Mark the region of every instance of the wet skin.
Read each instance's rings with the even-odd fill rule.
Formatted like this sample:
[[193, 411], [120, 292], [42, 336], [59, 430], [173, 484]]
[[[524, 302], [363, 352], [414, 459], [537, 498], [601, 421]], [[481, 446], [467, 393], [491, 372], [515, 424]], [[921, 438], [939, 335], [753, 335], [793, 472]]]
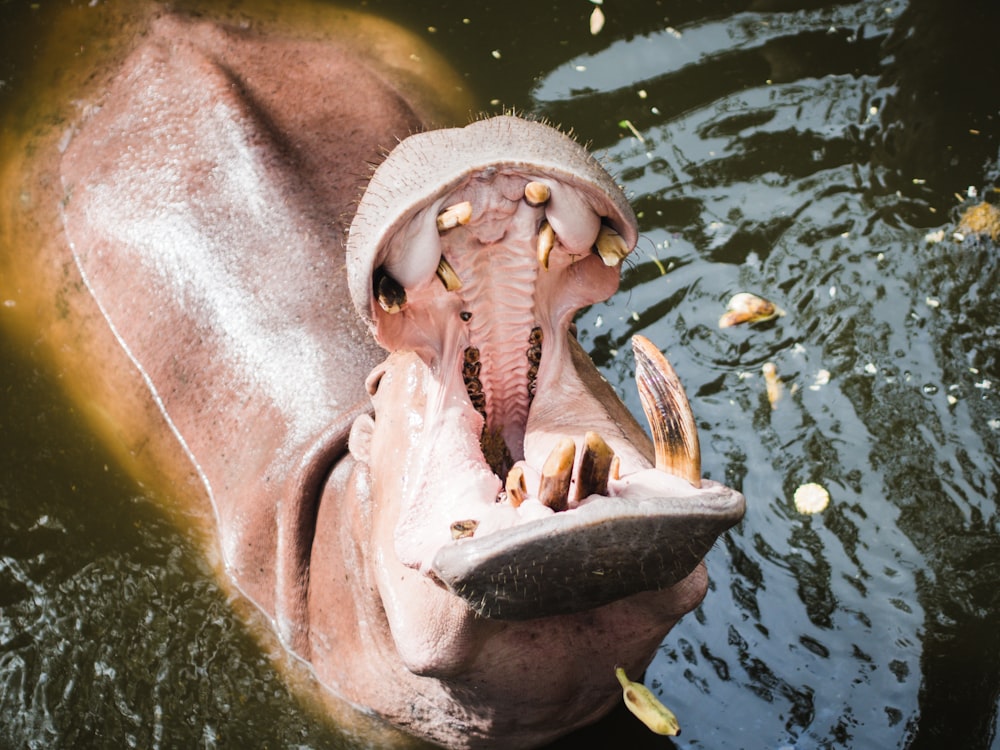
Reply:
[[311, 665], [325, 688], [422, 738], [451, 746], [534, 746], [600, 717], [619, 699], [614, 666], [638, 676], [673, 623], [701, 601], [707, 585], [702, 558], [718, 535], [742, 517], [743, 497], [700, 476], [696, 436], [682, 391], [655, 352], [640, 371], [658, 444], [654, 447], [577, 344], [569, 328], [575, 311], [615, 292], [621, 260], [636, 243], [636, 220], [616, 184], [581, 147], [547, 126], [506, 117], [410, 137], [383, 161], [358, 202], [371, 164], [405, 135], [457, 118], [456, 79], [432, 61], [414, 72], [386, 56], [416, 44], [403, 33], [370, 20], [333, 18], [330, 34], [234, 26], [152, 12], [130, 28], [143, 29], [74, 93], [64, 121], [40, 134], [4, 166], [5, 247], [39, 250], [3, 258], [9, 284], [35, 319], [59, 366], [75, 372], [69, 388], [139, 477], [160, 477], [166, 497], [212, 529], [228, 577], [272, 622], [284, 645]]

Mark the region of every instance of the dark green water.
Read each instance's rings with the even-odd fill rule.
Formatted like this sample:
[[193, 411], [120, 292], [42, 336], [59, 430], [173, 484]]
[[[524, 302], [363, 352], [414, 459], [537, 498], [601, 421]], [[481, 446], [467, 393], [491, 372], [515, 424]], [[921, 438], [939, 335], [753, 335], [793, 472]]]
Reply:
[[[741, 488], [748, 498], [748, 516], [708, 557], [712, 587], [703, 605], [671, 633], [645, 679], [680, 716], [685, 732], [674, 742], [654, 738], [623, 713], [562, 743], [723, 749], [1000, 747], [1000, 538], [996, 506], [1000, 481], [1000, 256], [994, 245], [951, 237], [958, 211], [983, 199], [996, 203], [1000, 133], [1000, 5], [993, 0], [829, 3], [816, 0], [604, 2], [605, 27], [591, 36], [588, 1], [488, 3], [374, 1], [359, 5], [402, 22], [434, 41], [482, 97], [562, 123], [590, 142], [624, 183], [641, 217], [643, 237], [616, 298], [581, 315], [580, 337], [637, 414], [628, 338], [640, 331], [665, 350], [687, 387], [700, 428], [705, 474]], [[166, 524], [144, 492], [121, 474], [61, 397], [56, 376], [43, 370], [32, 350], [0, 340], [0, 745], [7, 747], [344, 747], [346, 741], [297, 704], [251, 640], [186, 538]], [[0, 106], [6, 105], [37, 55], [35, 44], [60, 2], [0, 2]], [[758, 327], [718, 329], [728, 296], [744, 289], [774, 299], [788, 314]], [[809, 517], [794, 510], [793, 490], [809, 480], [825, 484], [833, 498], [826, 511]], [[786, 393], [772, 410], [760, 374], [764, 362], [775, 362]]]

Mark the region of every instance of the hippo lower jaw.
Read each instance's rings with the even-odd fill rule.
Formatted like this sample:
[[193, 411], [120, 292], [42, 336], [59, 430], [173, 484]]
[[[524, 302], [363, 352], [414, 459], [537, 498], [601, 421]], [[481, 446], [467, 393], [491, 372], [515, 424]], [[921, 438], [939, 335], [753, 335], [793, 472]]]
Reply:
[[[377, 373], [383, 381], [388, 371], [412, 396], [415, 390], [426, 394], [414, 411], [394, 411], [389, 432], [397, 449], [404, 443], [399, 434], [411, 429], [392, 536], [392, 552], [403, 565], [430, 577], [463, 600], [479, 616], [497, 620], [520, 620], [583, 612], [643, 591], [656, 591], [679, 582], [695, 569], [718, 536], [743, 516], [743, 496], [716, 483], [699, 478], [698, 444], [686, 399], [669, 366], [660, 356], [665, 372], [650, 365], [644, 356], [637, 360], [640, 391], [651, 387], [659, 393], [648, 411], [657, 440], [655, 469], [626, 433], [603, 413], [601, 402], [585, 389], [566, 354], [564, 367], [553, 368], [558, 385], [540, 377], [538, 393], [524, 426], [523, 457], [512, 465], [504, 481], [491, 466], [487, 456], [492, 448], [483, 419], [463, 392], [432, 392], [439, 380], [424, 362], [414, 357], [393, 357]], [[375, 395], [377, 421], [384, 418], [382, 404], [400, 403], [392, 391], [382, 396], [380, 384]], [[639, 353], [651, 345], [636, 342]], [[398, 602], [400, 593], [385, 597]], [[370, 447], [362, 452], [370, 462]]]
[[[526, 446], [537, 444], [526, 460], [516, 463], [496, 497], [479, 499], [479, 515], [452, 525], [455, 541], [442, 545], [433, 556], [429, 572], [482, 616], [502, 620], [519, 620], [587, 611], [642, 591], [658, 590], [675, 584], [691, 573], [721, 534], [742, 516], [742, 497], [717, 483], [701, 480], [699, 449], [693, 419], [681, 386], [669, 365], [647, 340], [636, 337], [637, 377], [654, 435], [657, 460], [655, 469], [614, 427], [597, 418], [574, 429], [569, 424], [542, 425], [545, 416], [529, 417]], [[579, 416], [599, 414], [599, 403]], [[547, 447], [553, 436], [560, 436], [550, 451]], [[558, 408], [542, 403], [539, 410]]]
[[[381, 344], [394, 353], [369, 379], [376, 417], [356, 425], [351, 451], [371, 466], [384, 523], [374, 542], [404, 567], [446, 587], [479, 616], [496, 620], [521, 620], [582, 612], [640, 592], [670, 587], [693, 571], [719, 534], [742, 518], [744, 498], [732, 490], [701, 479], [696, 431], [683, 390], [666, 361], [648, 342], [637, 344], [638, 384], [654, 433], [657, 469], [652, 466], [648, 441], [567, 330], [576, 311], [615, 292], [619, 265], [636, 241], [635, 219], [616, 186], [578, 146], [549, 128], [513, 118], [496, 118], [460, 130], [436, 131], [407, 139], [378, 170], [360, 205], [348, 242], [349, 267], [368, 270], [350, 278], [354, 300]], [[403, 618], [406, 600], [430, 595], [408, 575], [386, 576], [382, 586], [390, 621]], [[440, 145], [458, 165], [440, 167], [433, 159]], [[413, 173], [427, 176], [413, 185]]]

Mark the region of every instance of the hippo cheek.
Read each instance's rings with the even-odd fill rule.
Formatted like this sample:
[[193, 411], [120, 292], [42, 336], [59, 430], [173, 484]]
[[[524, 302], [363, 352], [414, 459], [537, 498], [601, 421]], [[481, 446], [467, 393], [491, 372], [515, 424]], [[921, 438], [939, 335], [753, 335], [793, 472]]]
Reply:
[[407, 139], [376, 172], [357, 213], [348, 244], [350, 284], [356, 306], [390, 356], [369, 381], [376, 412], [368, 454], [378, 515], [375, 540], [382, 564], [380, 591], [397, 644], [415, 612], [445, 612], [457, 622], [521, 620], [587, 611], [638, 593], [670, 587], [692, 573], [719, 534], [742, 518], [744, 502], [740, 494], [701, 478], [697, 434], [683, 388], [659, 351], [638, 337], [635, 344], [639, 390], [654, 436], [653, 448], [570, 334], [571, 318], [581, 307], [607, 297], [617, 288], [619, 265], [637, 241], [634, 216], [614, 182], [576, 143], [541, 124], [497, 117], [459, 130], [434, 132]]

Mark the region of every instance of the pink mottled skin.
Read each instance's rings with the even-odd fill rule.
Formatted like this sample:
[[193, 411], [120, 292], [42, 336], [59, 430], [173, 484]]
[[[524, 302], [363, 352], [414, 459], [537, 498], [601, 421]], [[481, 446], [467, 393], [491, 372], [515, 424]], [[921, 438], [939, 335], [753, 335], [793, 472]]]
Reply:
[[[17, 124], [23, 139], [0, 155], [0, 293], [17, 308], [5, 320], [47, 350], [77, 401], [122, 461], [177, 513], [211, 536], [226, 577], [267, 617], [284, 646], [311, 667], [322, 689], [423, 739], [452, 747], [531, 747], [598, 719], [621, 698], [613, 667], [640, 675], [671, 626], [700, 602], [708, 586], [702, 557], [719, 534], [743, 515], [742, 496], [706, 479], [699, 488], [654, 468], [652, 444], [570, 333], [574, 313], [616, 291], [620, 267], [592, 252], [599, 231], [611, 229], [629, 251], [638, 238], [634, 215], [613, 179], [579, 145], [547, 126], [507, 116], [406, 137], [464, 116], [459, 80], [413, 37], [377, 20], [305, 4], [280, 7], [295, 21], [209, 20], [111, 2], [93, 11], [110, 50], [91, 70], [70, 69], [35, 114], [43, 126]], [[557, 513], [539, 501], [539, 473], [553, 445], [568, 435], [580, 447], [590, 430], [600, 433], [620, 459], [620, 470], [600, 493], [581, 493], [574, 474], [566, 510]], [[463, 356], [470, 347], [480, 353], [486, 409], [476, 410], [463, 375]], [[527, 496], [519, 508], [510, 503], [498, 463], [523, 469]], [[466, 200], [473, 206], [468, 223], [443, 232], [435, 224], [438, 211]], [[406, 292], [399, 310], [380, 303], [374, 289], [381, 274]], [[545, 221], [557, 238], [546, 268], [537, 261], [537, 237]], [[489, 462], [479, 444], [484, 428], [503, 442], [508, 457]], [[552, 197], [541, 207], [522, 200], [526, 183], [544, 182]], [[535, 384], [525, 352], [533, 329], [543, 340]], [[444, 256], [463, 283], [449, 292], [434, 273]], [[472, 539], [452, 539], [451, 525], [471, 519], [479, 524]], [[400, 140], [363, 192], [371, 167]]]
[[[403, 442], [420, 440], [400, 437], [397, 426], [424, 411], [423, 397], [434, 377], [417, 355], [397, 352], [387, 360], [375, 399], [376, 425], [381, 421], [379, 405], [390, 404], [385, 430], [377, 430], [358, 459], [371, 458], [372, 466], [339, 467], [326, 491], [341, 498], [339, 503], [322, 503], [310, 575], [323, 581], [355, 580], [347, 596], [334, 599], [314, 589], [309, 611], [313, 632], [310, 657], [320, 675], [341, 675], [333, 687], [358, 705], [377, 706], [393, 721], [449, 746], [531, 747], [599, 718], [620, 700], [620, 690], [609, 679], [618, 664], [638, 675], [644, 670], [660, 642], [677, 620], [700, 602], [708, 585], [703, 564], [667, 591], [641, 593], [585, 612], [515, 622], [480, 618], [462, 601], [415, 568], [402, 563], [395, 553], [396, 524], [407, 478], [400, 473], [377, 472], [377, 455], [394, 455]], [[380, 552], [372, 557], [366, 539]]]

